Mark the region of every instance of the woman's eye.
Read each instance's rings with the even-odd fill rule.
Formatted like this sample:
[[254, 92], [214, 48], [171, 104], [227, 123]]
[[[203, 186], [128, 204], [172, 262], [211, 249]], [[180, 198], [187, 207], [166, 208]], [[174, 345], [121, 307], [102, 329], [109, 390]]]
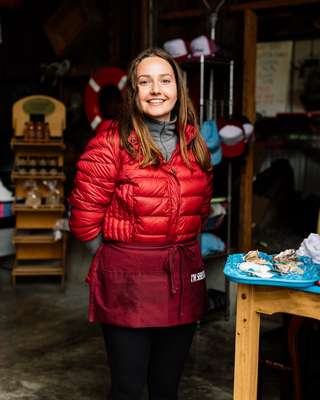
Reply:
[[161, 84], [166, 85], [167, 85], [171, 83], [171, 79], [167, 78], [161, 80]]
[[150, 83], [150, 81], [148, 80], [141, 80], [137, 83], [141, 86], [148, 86]]

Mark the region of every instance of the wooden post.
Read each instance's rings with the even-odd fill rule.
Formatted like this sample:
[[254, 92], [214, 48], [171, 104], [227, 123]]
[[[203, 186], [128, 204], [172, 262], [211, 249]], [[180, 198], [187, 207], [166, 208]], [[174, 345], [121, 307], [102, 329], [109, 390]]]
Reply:
[[153, 22], [154, 21], [153, 12], [154, 5], [153, 4], [153, 0], [142, 0], [141, 3], [141, 25], [143, 28], [141, 31], [141, 50], [153, 46], [153, 40], [154, 42], [153, 33], [154, 29]]
[[[251, 123], [255, 123], [255, 94], [256, 72], [256, 51], [257, 29], [257, 17], [255, 12], [251, 10], [246, 10], [244, 17], [244, 52], [243, 56], [244, 60], [243, 83], [243, 114], [249, 119]], [[253, 196], [252, 192], [253, 172], [253, 159], [254, 151], [253, 142], [248, 145], [248, 152], [245, 163], [241, 169], [240, 182], [240, 199], [239, 234], [239, 247], [240, 251], [245, 252], [251, 249], [252, 243], [252, 202]]]

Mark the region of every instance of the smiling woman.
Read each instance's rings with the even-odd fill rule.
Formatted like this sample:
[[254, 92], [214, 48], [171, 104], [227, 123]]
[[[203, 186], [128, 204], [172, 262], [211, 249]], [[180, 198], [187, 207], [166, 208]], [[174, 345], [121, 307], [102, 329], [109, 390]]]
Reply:
[[192, 340], [196, 321], [202, 318], [207, 303], [206, 278], [197, 237], [210, 211], [211, 189], [211, 169], [208, 150], [199, 132], [193, 108], [189, 99], [181, 70], [172, 58], [161, 49], [147, 49], [133, 61], [129, 70], [127, 87], [120, 119], [105, 126], [88, 145], [79, 162], [74, 188], [69, 199], [71, 206], [70, 229], [80, 240], [89, 241], [101, 234], [104, 240], [95, 256], [87, 278], [90, 288], [89, 321], [101, 323], [110, 365], [112, 384], [109, 400], [126, 400], [141, 399], [147, 382], [151, 399], [175, 400], [182, 371]]

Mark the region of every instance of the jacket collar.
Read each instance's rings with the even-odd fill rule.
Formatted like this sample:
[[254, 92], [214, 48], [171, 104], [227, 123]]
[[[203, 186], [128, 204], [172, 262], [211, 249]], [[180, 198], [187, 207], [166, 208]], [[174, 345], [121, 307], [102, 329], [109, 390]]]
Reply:
[[[194, 126], [188, 124], [186, 128], [185, 134], [186, 140], [186, 144], [189, 145], [192, 140], [196, 137], [197, 133], [195, 128], [194, 127]], [[128, 141], [132, 146], [135, 150], [138, 150], [140, 146], [139, 142], [139, 138], [135, 131], [133, 130], [132, 129], [129, 135], [128, 140]]]

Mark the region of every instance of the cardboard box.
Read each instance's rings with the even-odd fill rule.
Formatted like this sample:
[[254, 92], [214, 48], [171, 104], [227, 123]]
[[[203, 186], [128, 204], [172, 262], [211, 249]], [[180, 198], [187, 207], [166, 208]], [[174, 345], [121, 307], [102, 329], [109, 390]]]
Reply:
[[60, 56], [65, 54], [69, 48], [76, 44], [86, 35], [92, 30], [94, 30], [100, 19], [100, 17], [94, 7], [94, 2], [86, 1], [79, 3], [80, 2], [65, 1], [56, 11], [52, 16], [50, 16], [44, 24], [44, 28], [53, 48], [55, 49], [56, 54]]

